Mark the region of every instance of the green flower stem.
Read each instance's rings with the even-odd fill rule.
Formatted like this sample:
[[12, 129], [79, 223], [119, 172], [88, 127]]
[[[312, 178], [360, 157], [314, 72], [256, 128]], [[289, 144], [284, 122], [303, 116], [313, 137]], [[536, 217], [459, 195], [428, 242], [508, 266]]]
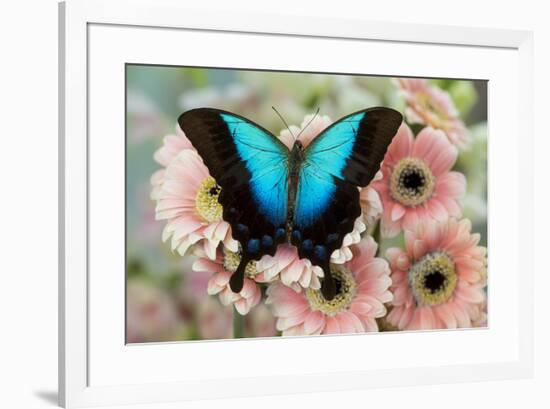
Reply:
[[372, 234], [372, 236], [375, 241], [378, 245], [376, 253], [376, 255], [374, 256], [378, 257], [380, 252], [381, 242], [381, 234], [380, 221], [378, 221], [374, 230]]
[[233, 309], [233, 338], [244, 338], [244, 316], [238, 313], [238, 312], [234, 306]]

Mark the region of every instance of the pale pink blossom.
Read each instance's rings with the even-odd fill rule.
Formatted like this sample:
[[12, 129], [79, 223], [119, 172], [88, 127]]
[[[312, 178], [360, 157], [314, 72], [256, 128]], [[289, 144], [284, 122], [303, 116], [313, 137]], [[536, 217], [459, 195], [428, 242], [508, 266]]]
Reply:
[[245, 333], [255, 337], [272, 337], [277, 335], [277, 332], [275, 324], [275, 319], [270, 310], [264, 303], [260, 303], [245, 317], [245, 325], [246, 329]]
[[484, 289], [486, 285], [486, 248], [478, 245], [480, 238], [479, 234], [471, 234], [471, 222], [466, 219], [459, 221], [452, 218], [444, 222], [429, 220], [417, 224], [414, 229], [405, 231], [405, 250], [398, 248], [389, 248], [386, 254], [391, 266], [392, 289], [393, 295], [392, 308], [387, 317], [387, 321], [401, 330], [422, 330], [472, 327], [475, 321], [479, 320], [486, 298]]
[[415, 139], [410, 129], [406, 124], [402, 124], [389, 147], [382, 164], [383, 178], [372, 183], [372, 187], [379, 193], [383, 204], [383, 214], [381, 220], [381, 230], [384, 237], [394, 237], [404, 228], [410, 230], [420, 222], [429, 219], [443, 221], [450, 217], [460, 217], [462, 212], [460, 202], [465, 193], [466, 187], [466, 180], [463, 174], [455, 171], [451, 171], [457, 159], [458, 151], [447, 139], [442, 137], [441, 131], [430, 128], [423, 128]]
[[261, 298], [261, 289], [257, 283], [260, 282], [266, 282], [265, 276], [256, 270], [256, 262], [252, 261], [246, 266], [245, 273], [244, 284], [242, 290], [238, 293], [233, 292], [230, 286], [229, 281], [232, 275], [235, 271], [240, 261], [240, 256], [238, 252], [234, 253], [227, 249], [224, 249], [217, 252], [217, 257], [213, 260], [203, 255], [199, 247], [195, 252], [201, 256], [193, 263], [193, 271], [207, 272], [212, 274], [208, 282], [207, 291], [209, 295], [218, 295], [220, 300], [223, 305], [234, 305], [236, 310], [242, 315], [248, 314], [250, 310], [260, 302]]
[[127, 295], [127, 313], [126, 342], [131, 343], [168, 341], [174, 341], [178, 339], [178, 334], [187, 327], [189, 323], [179, 318], [176, 305], [166, 292], [142, 280], [132, 280], [128, 282]]
[[407, 104], [405, 111], [405, 116], [410, 123], [424, 124], [433, 128], [442, 130], [451, 143], [462, 149], [468, 147], [470, 140], [470, 136], [464, 124], [459, 118], [459, 114], [449, 94], [435, 85], [430, 85], [426, 79], [404, 78], [399, 78], [397, 81]]
[[201, 339], [228, 339], [233, 337], [232, 321], [233, 317], [233, 313], [232, 309], [221, 305], [218, 301], [211, 297], [207, 297], [204, 301], [196, 304], [196, 321]]
[[277, 319], [277, 329], [282, 331], [283, 335], [304, 335], [365, 332], [378, 331], [376, 319], [386, 315], [386, 309], [384, 304], [392, 300], [392, 294], [388, 291], [391, 283], [389, 266], [385, 260], [375, 257], [377, 246], [372, 237], [368, 236], [352, 248], [355, 254], [352, 260], [342, 265], [331, 264], [331, 271], [338, 284], [338, 291], [335, 297], [330, 301], [325, 300], [320, 290], [310, 288], [298, 293], [278, 281], [268, 286], [266, 303], [271, 306], [273, 313]]
[[[196, 245], [203, 247], [206, 254], [213, 260], [216, 256], [216, 250], [220, 242], [233, 251], [238, 251], [238, 243], [232, 238], [230, 225], [222, 219], [222, 206], [218, 202], [218, 197], [221, 190], [209, 173], [207, 168], [195, 150], [189, 149], [182, 149], [170, 160], [162, 173], [153, 175], [153, 197], [156, 201], [156, 220], [167, 220], [162, 236], [163, 241], [171, 240], [171, 249], [183, 256], [191, 246]], [[171, 157], [172, 152], [167, 148], [159, 155], [163, 160]]]

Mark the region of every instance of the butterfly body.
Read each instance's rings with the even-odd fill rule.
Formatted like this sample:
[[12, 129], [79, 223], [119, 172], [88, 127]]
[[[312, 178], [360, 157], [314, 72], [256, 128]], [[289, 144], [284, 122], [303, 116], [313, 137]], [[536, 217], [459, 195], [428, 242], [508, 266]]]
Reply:
[[323, 269], [324, 277], [321, 290], [326, 299], [333, 299], [337, 287], [330, 272], [330, 257], [333, 251], [340, 248], [346, 234], [352, 231], [355, 221], [361, 214], [358, 187], [366, 186], [378, 170], [387, 148], [402, 119], [401, 114], [388, 108], [376, 108], [360, 111], [339, 120], [322, 132], [305, 148], [298, 139], [290, 150], [270, 132], [240, 116], [213, 108], [200, 108], [183, 113], [178, 120], [181, 128], [192, 143], [221, 188], [219, 200], [223, 207], [223, 218], [231, 224], [233, 237], [240, 242], [242, 250], [241, 261], [230, 281], [231, 290], [238, 292], [243, 288], [245, 266], [252, 260], [258, 260], [265, 254], [274, 255], [279, 244], [289, 243], [297, 247], [300, 258], [306, 258]]
[[289, 156], [289, 167], [288, 188], [289, 186], [288, 195], [288, 206], [286, 228], [286, 234], [287, 242], [290, 243], [294, 217], [297, 189], [299, 178], [300, 168], [304, 161], [304, 149], [302, 144], [298, 139], [294, 144]]

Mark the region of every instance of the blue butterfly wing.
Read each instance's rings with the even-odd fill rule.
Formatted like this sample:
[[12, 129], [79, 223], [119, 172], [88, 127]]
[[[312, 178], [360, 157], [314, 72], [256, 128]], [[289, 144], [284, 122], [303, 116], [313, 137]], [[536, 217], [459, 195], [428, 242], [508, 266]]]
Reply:
[[292, 243], [297, 246], [300, 256], [310, 259], [313, 264], [321, 266], [326, 274], [322, 289], [326, 298], [333, 298], [335, 290], [335, 285], [330, 274], [329, 260], [332, 252], [341, 247], [345, 235], [353, 230], [354, 223], [361, 213], [358, 188], [368, 185], [380, 167], [386, 151], [402, 120], [401, 114], [389, 108], [372, 108], [351, 114], [334, 123], [314, 139], [305, 151], [305, 158], [299, 171], [293, 224]]
[[265, 254], [273, 255], [278, 244], [286, 239], [286, 224], [288, 205], [289, 152], [285, 145], [265, 129], [245, 118], [229, 112], [208, 108], [190, 110], [181, 115], [178, 121], [181, 128], [196, 149], [221, 189], [219, 200], [223, 207], [223, 218], [231, 224], [233, 237], [240, 242], [242, 249], [241, 264], [232, 278], [231, 287], [237, 293], [242, 287], [244, 270], [249, 260], [256, 260]]
[[288, 149], [279, 140], [263, 129], [243, 118], [227, 113], [220, 113], [221, 116], [227, 125], [240, 160], [244, 163], [250, 175], [248, 181], [253, 198], [259, 212], [274, 226], [284, 225], [286, 222], [288, 202]]
[[300, 171], [297, 195], [297, 201], [294, 223], [301, 227], [307, 227], [313, 224], [324, 213], [336, 191], [336, 179], [344, 180], [343, 172], [347, 162], [350, 157], [358, 135], [361, 121], [365, 116], [365, 112], [359, 112], [337, 122], [315, 139], [306, 151], [305, 160]]

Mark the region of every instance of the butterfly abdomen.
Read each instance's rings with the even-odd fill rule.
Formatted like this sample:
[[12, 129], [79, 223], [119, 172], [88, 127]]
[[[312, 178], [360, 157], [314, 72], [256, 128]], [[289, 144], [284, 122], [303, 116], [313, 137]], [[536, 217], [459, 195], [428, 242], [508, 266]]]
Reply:
[[288, 200], [287, 198], [288, 208], [286, 218], [286, 243], [293, 243], [292, 235], [294, 224], [293, 222], [296, 208], [296, 199], [300, 168], [302, 166], [304, 157], [304, 150], [301, 143], [298, 139], [294, 144], [289, 156], [288, 165]]

